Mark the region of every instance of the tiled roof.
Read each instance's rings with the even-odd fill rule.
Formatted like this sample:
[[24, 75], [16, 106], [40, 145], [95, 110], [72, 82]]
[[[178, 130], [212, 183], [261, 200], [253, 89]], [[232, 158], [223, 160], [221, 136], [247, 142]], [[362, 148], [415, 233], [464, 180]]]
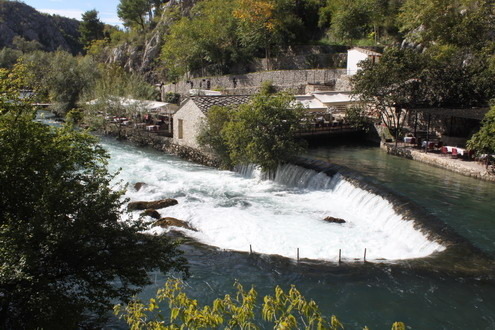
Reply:
[[207, 113], [209, 109], [213, 106], [232, 106], [244, 104], [248, 103], [251, 97], [252, 96], [246, 95], [237, 95], [233, 96], [227, 95], [220, 96], [195, 96], [190, 98], [199, 108], [203, 113]]

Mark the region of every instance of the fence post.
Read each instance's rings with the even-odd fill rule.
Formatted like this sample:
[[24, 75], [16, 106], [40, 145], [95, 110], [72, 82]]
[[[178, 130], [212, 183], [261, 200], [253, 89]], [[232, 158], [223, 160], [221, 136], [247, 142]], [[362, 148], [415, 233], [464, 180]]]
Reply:
[[297, 259], [298, 263], [300, 258], [299, 257], [299, 248], [297, 248]]
[[341, 249], [339, 249], [339, 265], [341, 262]]
[[365, 247], [364, 252], [364, 262], [366, 262], [366, 258], [367, 250]]
[[250, 254], [252, 254], [252, 247], [250, 243]]

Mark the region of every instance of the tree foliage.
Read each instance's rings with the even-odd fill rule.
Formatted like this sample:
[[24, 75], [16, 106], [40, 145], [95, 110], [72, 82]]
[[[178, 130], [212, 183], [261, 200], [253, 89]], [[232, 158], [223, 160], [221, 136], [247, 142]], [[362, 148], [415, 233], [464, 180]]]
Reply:
[[479, 46], [486, 42], [486, 40], [492, 39], [491, 32], [494, 26], [493, 15], [493, 5], [490, 1], [482, 0], [466, 0], [462, 1], [458, 0], [406, 0], [401, 10], [400, 17], [401, 30], [407, 34], [408, 39], [427, 45], [436, 44], [448, 44], [461, 47]]
[[[198, 301], [188, 297], [184, 290], [184, 285], [180, 280], [169, 279], [162, 289], [158, 290], [156, 297], [151, 299], [148, 304], [135, 299], [126, 306], [117, 305], [114, 309], [116, 314], [123, 318], [132, 329], [147, 329], [151, 330], [166, 329], [196, 329], [207, 328], [246, 329], [259, 329], [269, 324], [275, 329], [323, 329], [333, 330], [344, 329], [343, 325], [335, 316], [325, 317], [314, 300], [307, 300], [293, 285], [287, 292], [278, 286], [274, 290], [274, 294], [263, 297], [261, 307], [261, 315], [258, 314], [260, 310], [256, 308], [259, 303], [257, 299], [258, 295], [254, 287], [247, 291], [239, 282], [234, 284], [236, 291], [235, 295], [226, 294], [223, 298], [216, 298], [211, 305], [200, 306]], [[392, 326], [392, 330], [406, 330], [403, 322], [395, 322]], [[160, 307], [166, 304], [169, 310], [164, 311]]]
[[104, 38], [104, 24], [99, 20], [98, 16], [98, 12], [95, 10], [89, 10], [82, 14], [82, 20], [79, 26], [80, 40], [83, 45], [87, 48], [91, 45], [92, 42], [99, 40]]
[[213, 71], [221, 72], [228, 71], [232, 64], [246, 60], [248, 56], [240, 46], [240, 42], [236, 34], [237, 24], [232, 15], [235, 5], [235, 0], [206, 0], [196, 4], [190, 17], [183, 17], [171, 26], [169, 33], [165, 40], [161, 57], [169, 71], [169, 79], [176, 79], [189, 71], [193, 71], [208, 67]]
[[394, 132], [400, 133], [406, 113], [411, 109], [423, 107], [442, 108], [466, 108], [487, 106], [490, 100], [495, 97], [495, 77], [491, 60], [493, 52], [493, 47], [485, 47], [480, 52], [454, 46], [437, 45], [421, 53], [410, 49], [389, 48], [383, 55], [379, 63], [363, 62], [362, 69], [353, 77], [354, 91], [364, 102], [371, 105], [383, 123]]
[[482, 126], [480, 130], [471, 137], [467, 144], [468, 148], [476, 151], [478, 155], [485, 154], [495, 154], [495, 107], [492, 106], [490, 111], [487, 112], [482, 122]]
[[215, 108], [207, 114], [207, 119], [198, 139], [199, 144], [212, 148], [221, 158], [226, 166], [244, 164], [257, 164], [265, 171], [274, 170], [280, 162], [286, 161], [302, 150], [301, 142], [296, 138], [296, 134], [300, 127], [303, 114], [301, 108], [294, 105], [293, 97], [285, 93], [273, 94], [275, 95], [261, 93], [257, 95], [247, 104], [241, 105], [236, 108]]
[[91, 57], [75, 57], [68, 53], [63, 51], [58, 51], [53, 53], [35, 52], [24, 56], [23, 61], [31, 75], [29, 81], [29, 85], [36, 86], [39, 94], [44, 96], [46, 102], [53, 103], [53, 109], [60, 114], [64, 114], [71, 109], [75, 108], [83, 95], [93, 84], [98, 74], [98, 67]]
[[129, 28], [138, 27], [142, 30], [146, 30], [146, 24], [152, 20], [153, 16], [153, 7], [159, 7], [161, 1], [157, 0], [120, 0], [117, 10], [118, 17], [123, 21], [125, 26]]
[[[170, 270], [186, 272], [185, 262], [177, 248], [177, 244], [162, 236], [152, 236], [141, 233], [148, 226], [140, 220], [121, 221], [124, 201], [122, 197], [124, 187], [113, 181], [114, 177], [106, 169], [107, 154], [92, 136], [69, 127], [55, 128], [34, 121], [34, 111], [13, 93], [0, 100], [0, 211], [0, 327], [4, 329], [43, 328], [50, 329], [88, 327], [97, 318], [104, 317], [105, 313], [116, 300], [127, 300], [138, 292], [140, 286], [151, 283], [147, 272], [156, 269], [166, 272]], [[1, 85], [0, 95], [4, 96], [11, 93], [3, 87], [12, 85], [8, 83]], [[11, 76], [7, 79], [23, 79]]]
[[392, 48], [388, 50], [381, 58], [379, 63], [375, 64], [368, 61], [362, 62], [362, 68], [353, 78], [353, 92], [360, 97], [363, 102], [371, 105], [373, 109], [384, 124], [391, 130], [398, 134], [403, 126], [406, 112], [423, 101], [422, 95], [418, 93], [418, 87], [420, 74], [424, 66], [424, 62], [419, 54], [410, 50], [401, 50]]

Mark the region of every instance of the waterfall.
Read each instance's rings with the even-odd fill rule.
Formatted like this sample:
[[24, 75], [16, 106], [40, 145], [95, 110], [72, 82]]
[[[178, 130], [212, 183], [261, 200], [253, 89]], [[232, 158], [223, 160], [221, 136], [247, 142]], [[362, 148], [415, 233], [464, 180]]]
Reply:
[[[344, 175], [333, 171], [330, 176], [321, 171], [308, 169], [290, 164], [280, 165], [270, 180], [254, 165], [237, 168], [238, 173], [217, 170], [189, 163], [167, 155], [150, 154], [120, 145], [106, 145], [111, 154], [110, 168], [122, 168], [118, 178], [132, 185], [137, 182], [147, 183], [139, 192], [129, 188], [125, 197], [132, 201], [177, 198], [177, 205], [159, 211], [162, 217], [173, 217], [184, 221], [197, 231], [180, 228], [176, 229], [202, 243], [223, 249], [249, 252], [251, 247], [255, 253], [278, 255], [295, 259], [299, 250], [301, 258], [332, 261], [337, 262], [340, 248], [344, 261], [362, 260], [364, 249], [367, 249], [367, 260], [382, 262], [425, 257], [446, 248], [415, 228], [415, 221], [407, 220], [394, 210], [394, 206], [389, 200], [358, 186]], [[333, 217], [346, 220], [343, 224], [329, 223], [323, 219]], [[157, 234], [170, 230], [155, 227], [149, 231]]]

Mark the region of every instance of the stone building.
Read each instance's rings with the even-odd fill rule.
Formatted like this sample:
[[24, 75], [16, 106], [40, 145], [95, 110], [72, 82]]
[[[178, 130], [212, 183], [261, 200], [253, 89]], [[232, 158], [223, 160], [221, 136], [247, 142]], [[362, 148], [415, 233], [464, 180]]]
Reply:
[[197, 137], [199, 133], [201, 125], [209, 110], [213, 106], [234, 106], [244, 104], [248, 102], [251, 96], [242, 95], [234, 96], [221, 96], [217, 95], [215, 96], [193, 96], [186, 100], [175, 114], [173, 118], [173, 142], [176, 144], [193, 148], [199, 148], [197, 141]]

